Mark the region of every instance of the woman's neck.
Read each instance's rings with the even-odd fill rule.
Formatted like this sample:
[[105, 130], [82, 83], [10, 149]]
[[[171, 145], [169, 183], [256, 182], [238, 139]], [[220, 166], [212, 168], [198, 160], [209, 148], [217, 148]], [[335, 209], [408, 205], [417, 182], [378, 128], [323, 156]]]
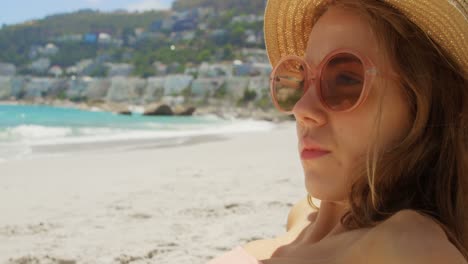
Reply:
[[327, 237], [339, 234], [344, 232], [347, 230], [341, 225], [341, 221], [342, 216], [346, 213], [347, 208], [345, 203], [335, 202], [321, 201], [319, 209], [313, 225], [310, 226], [309, 230], [306, 231], [304, 235], [303, 240], [309, 243], [315, 243]]

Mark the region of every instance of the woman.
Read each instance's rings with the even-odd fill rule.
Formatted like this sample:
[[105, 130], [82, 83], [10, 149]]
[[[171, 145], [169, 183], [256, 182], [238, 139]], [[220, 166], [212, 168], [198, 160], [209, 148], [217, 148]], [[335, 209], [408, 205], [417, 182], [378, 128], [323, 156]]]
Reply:
[[[255, 241], [234, 250], [209, 263], [262, 263], [267, 264], [328, 263], [468, 263], [468, 164], [467, 160], [468, 138], [467, 115], [468, 101], [468, 3], [464, 0], [339, 0], [333, 1], [311, 0], [268, 0], [265, 18], [265, 38], [270, 61], [274, 67], [271, 80], [272, 98], [279, 110], [293, 114], [296, 119], [299, 151], [305, 176], [305, 185], [309, 196], [292, 208], [288, 218], [287, 233], [274, 239]], [[312, 197], [321, 201], [319, 209], [312, 204]]]

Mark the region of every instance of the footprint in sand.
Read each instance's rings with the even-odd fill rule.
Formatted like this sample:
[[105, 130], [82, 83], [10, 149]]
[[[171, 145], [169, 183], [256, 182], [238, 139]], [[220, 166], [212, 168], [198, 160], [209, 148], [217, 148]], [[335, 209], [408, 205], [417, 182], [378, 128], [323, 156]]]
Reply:
[[266, 205], [270, 208], [278, 208], [287, 207], [291, 207], [292, 205], [291, 203], [287, 203], [278, 201], [273, 201], [271, 202], [270, 202]]
[[251, 212], [253, 209], [252, 205], [247, 203], [232, 203], [230, 204], [226, 204], [224, 207], [225, 210], [230, 211], [227, 213], [233, 213], [242, 214]]
[[42, 233], [46, 233], [51, 231], [60, 227], [58, 224], [39, 222], [41, 223], [35, 224], [31, 224], [23, 226], [6, 226], [0, 227], [0, 236], [4, 236], [8, 237], [17, 236], [34, 235]]
[[120, 264], [128, 264], [132, 262], [150, 260], [156, 257], [157, 256], [163, 255], [171, 252], [175, 250], [179, 245], [171, 242], [172, 243], [165, 243], [157, 245], [157, 248], [150, 251], [140, 256], [136, 256], [122, 255], [116, 258], [115, 259], [116, 262]]
[[18, 258], [14, 259], [10, 259], [7, 263], [8, 264], [38, 264], [42, 263], [55, 264], [74, 264], [78, 263], [74, 260], [61, 259], [48, 256], [41, 257], [31, 256], [25, 256]]
[[128, 216], [131, 218], [140, 220], [144, 220], [152, 218], [152, 215], [143, 213], [135, 213]]

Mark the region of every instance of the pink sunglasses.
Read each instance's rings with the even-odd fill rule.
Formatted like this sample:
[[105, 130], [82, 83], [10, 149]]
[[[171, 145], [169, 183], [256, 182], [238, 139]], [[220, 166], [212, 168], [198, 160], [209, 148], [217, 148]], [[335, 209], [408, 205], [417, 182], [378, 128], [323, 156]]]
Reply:
[[328, 54], [316, 68], [311, 67], [302, 57], [292, 55], [282, 58], [274, 68], [270, 77], [270, 89], [274, 104], [281, 111], [290, 114], [296, 104], [307, 91], [311, 84], [314, 84], [318, 97], [325, 108], [331, 111], [338, 112], [348, 112], [354, 110], [365, 101], [369, 93], [370, 87], [375, 77], [378, 73], [377, 69], [370, 59], [360, 54], [356, 51], [345, 49], [339, 49]]

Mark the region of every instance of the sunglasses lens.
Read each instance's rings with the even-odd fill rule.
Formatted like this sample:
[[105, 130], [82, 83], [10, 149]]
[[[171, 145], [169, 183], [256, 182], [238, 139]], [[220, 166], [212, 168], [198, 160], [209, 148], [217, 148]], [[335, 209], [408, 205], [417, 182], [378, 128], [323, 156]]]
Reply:
[[304, 93], [305, 83], [306, 78], [305, 73], [305, 67], [302, 61], [293, 58], [284, 61], [276, 67], [276, 69], [273, 73], [271, 87], [272, 96], [280, 110], [285, 111], [291, 111], [295, 105], [297, 103]]
[[346, 111], [356, 105], [363, 91], [364, 83], [364, 66], [361, 60], [354, 55], [347, 53], [339, 53], [328, 60], [322, 71], [320, 88], [322, 101], [331, 109], [335, 111]]

